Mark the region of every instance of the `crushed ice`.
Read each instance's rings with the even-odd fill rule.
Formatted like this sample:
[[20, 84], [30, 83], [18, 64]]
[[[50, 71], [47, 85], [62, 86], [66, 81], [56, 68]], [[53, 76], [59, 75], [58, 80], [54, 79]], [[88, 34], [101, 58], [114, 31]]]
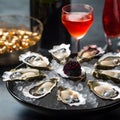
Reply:
[[[60, 78], [60, 79], [57, 85], [57, 87], [62, 86], [66, 88], [69, 88], [74, 90], [78, 92], [83, 95], [83, 96], [86, 100], [86, 104], [84, 105], [86, 109], [89, 106], [91, 106], [91, 108], [96, 108], [98, 105], [97, 99], [95, 95], [91, 92], [86, 84], [84, 85], [83, 86], [82, 82], [78, 81], [73, 81], [69, 79], [65, 79], [61, 77]], [[57, 60], [53, 60], [52, 59], [51, 64], [53, 67], [53, 71], [43, 71], [47, 76], [49, 78], [57, 77], [59, 75], [57, 74], [63, 67], [63, 65], [60, 65], [60, 64], [55, 61]], [[83, 69], [86, 71], [87, 75], [87, 79], [93, 79], [92, 74], [91, 76], [91, 72], [93, 68], [93, 66], [91, 64], [85, 63], [83, 64], [82, 65]], [[17, 87], [16, 87], [18, 91], [22, 91], [22, 90], [25, 85], [24, 86], [23, 82], [19, 82], [21, 81], [17, 82], [16, 83]], [[25, 100], [28, 101], [34, 102], [35, 100], [36, 99], [32, 99], [25, 97]], [[57, 100], [56, 105], [57, 108], [59, 106], [59, 102]]]
[[[79, 81], [76, 81], [76, 82], [69, 79], [65, 79], [61, 77], [60, 76], [60, 80], [57, 85], [58, 87], [60, 86], [64, 86], [64, 87], [72, 89], [81, 93], [82, 95], [83, 93], [83, 95], [86, 100], [86, 108], [88, 107], [87, 105], [91, 106], [92, 108], [96, 108], [98, 105], [97, 99], [95, 95], [90, 91], [87, 85], [82, 86], [84, 85]], [[87, 79], [93, 79], [92, 75], [91, 74], [91, 73], [93, 69], [93, 65], [92, 65], [87, 62], [83, 63], [81, 66], [85, 71], [87, 74]], [[63, 65], [60, 64], [56, 62], [57, 61], [53, 59], [51, 62], [52, 67], [53, 65], [54, 72], [55, 70], [58, 74], [59, 72], [59, 71], [63, 69]]]

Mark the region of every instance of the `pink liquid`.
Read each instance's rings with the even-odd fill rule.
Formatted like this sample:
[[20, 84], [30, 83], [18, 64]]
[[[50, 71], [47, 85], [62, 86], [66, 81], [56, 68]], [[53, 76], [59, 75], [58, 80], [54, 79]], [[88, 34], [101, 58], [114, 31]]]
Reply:
[[89, 14], [89, 16], [87, 13], [83, 12], [75, 13], [77, 12], [72, 12], [68, 14], [63, 14], [62, 17], [62, 22], [68, 31], [71, 35], [72, 36], [77, 39], [80, 39], [81, 38], [86, 34], [90, 27], [93, 22], [93, 15]]
[[104, 30], [107, 36], [112, 37], [110, 38], [116, 37], [120, 35], [120, 0], [106, 0], [105, 3], [103, 13], [103, 24]]

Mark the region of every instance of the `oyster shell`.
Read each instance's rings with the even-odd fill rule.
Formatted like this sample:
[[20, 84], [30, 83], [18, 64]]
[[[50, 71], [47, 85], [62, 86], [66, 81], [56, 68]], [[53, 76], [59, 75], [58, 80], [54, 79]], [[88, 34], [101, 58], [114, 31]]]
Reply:
[[36, 53], [28, 51], [29, 52], [24, 53], [26, 54], [22, 54], [19, 56], [19, 60], [28, 65], [32, 67], [41, 68], [47, 69], [51, 69], [50, 63], [47, 57], [44, 56], [38, 53]]
[[115, 70], [117, 69], [111, 70], [97, 70], [95, 69], [92, 73], [94, 77], [108, 80], [113, 80], [115, 82], [120, 82], [120, 70]]
[[107, 99], [112, 100], [120, 99], [120, 88], [117, 86], [110, 83], [96, 80], [97, 81], [93, 80], [89, 80], [88, 83], [87, 83], [90, 89], [91, 90], [93, 90], [91, 91], [99, 97], [103, 99]]
[[58, 89], [57, 96], [58, 96], [57, 100], [62, 101], [62, 102], [71, 106], [77, 106], [86, 104], [86, 101], [82, 94], [81, 94], [78, 92], [68, 88], [60, 87]]
[[54, 48], [49, 50], [49, 51], [52, 55], [54, 59], [58, 61], [58, 62], [62, 64], [66, 63], [67, 58], [68, 58], [71, 53], [70, 49], [68, 48], [70, 48], [70, 44], [63, 44], [54, 46], [52, 47]]
[[107, 69], [113, 68], [120, 65], [120, 53], [107, 53], [105, 54], [99, 59], [97, 63], [95, 63], [95, 66], [96, 68]]
[[13, 69], [9, 71], [4, 72], [2, 76], [3, 80], [3, 81], [7, 81], [22, 80], [27, 80], [38, 77], [40, 78], [44, 78], [46, 75], [45, 74], [41, 72], [37, 69], [29, 68], [30, 67], [27, 68]]
[[51, 92], [51, 91], [56, 85], [59, 80], [59, 78], [57, 77], [53, 78], [52, 78], [40, 81], [36, 83], [31, 83], [33, 84], [26, 86], [27, 87], [23, 88], [23, 92], [22, 90], [24, 96], [31, 98], [36, 98], [37, 99], [43, 97], [49, 93]]
[[101, 55], [104, 54], [105, 51], [100, 47], [98, 47], [95, 45], [91, 45], [87, 46], [83, 47], [83, 48], [79, 53], [78, 51], [77, 60], [78, 62], [82, 62], [87, 61], [93, 58]]

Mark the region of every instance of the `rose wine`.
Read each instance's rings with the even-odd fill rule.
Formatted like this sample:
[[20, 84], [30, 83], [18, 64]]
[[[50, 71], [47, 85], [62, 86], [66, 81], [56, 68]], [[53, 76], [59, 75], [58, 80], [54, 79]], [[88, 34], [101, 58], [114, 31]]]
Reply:
[[65, 26], [68, 31], [74, 38], [79, 39], [83, 37], [87, 32], [93, 22], [93, 15], [89, 14], [85, 12], [77, 12], [79, 13], [75, 12], [72, 12], [68, 14], [63, 14], [62, 17], [62, 22]]
[[106, 0], [105, 3], [103, 11], [103, 24], [104, 30], [107, 36], [112, 38], [115, 37], [116, 37], [120, 35], [120, 0]]

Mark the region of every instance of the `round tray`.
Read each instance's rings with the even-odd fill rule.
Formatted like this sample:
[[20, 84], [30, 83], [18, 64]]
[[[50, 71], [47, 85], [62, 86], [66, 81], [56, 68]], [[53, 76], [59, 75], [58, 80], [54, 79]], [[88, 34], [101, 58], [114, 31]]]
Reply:
[[[87, 114], [88, 117], [88, 115], [92, 116], [104, 113], [115, 109], [119, 107], [120, 103], [120, 100], [105, 100], [100, 98], [93, 94], [95, 96], [92, 98], [92, 95], [91, 98], [92, 99], [94, 99], [95, 97], [98, 104], [98, 105], [93, 107], [93, 105], [91, 105], [91, 103], [83, 105], [77, 106], [70, 106], [65, 104], [60, 101], [57, 100], [57, 86], [52, 90], [50, 94], [48, 94], [45, 96], [41, 98], [37, 99], [30, 99], [25, 97], [22, 93], [22, 88], [20, 87], [23, 83], [25, 85], [24, 81], [8, 81], [10, 82], [6, 82], [6, 85], [8, 90], [13, 97], [21, 103], [35, 110], [40, 113], [45, 115], [56, 116], [60, 116], [64, 115], [69, 116], [73, 116], [74, 114], [79, 116], [83, 116]], [[95, 65], [94, 64], [97, 59], [95, 59], [88, 62], [87, 61], [84, 65], [90, 64], [87, 66], [89, 67], [89, 65]], [[86, 85], [88, 80], [88, 76], [87, 76], [85, 81], [81, 82], [81, 84]], [[120, 86], [120, 84], [116, 84], [119, 86]], [[28, 84], [28, 81], [25, 83]], [[92, 93], [90, 90], [88, 94], [91, 92]], [[94, 76], [93, 79], [95, 79]], [[20, 86], [19, 85], [17, 84], [20, 84]], [[30, 82], [32, 82], [31, 80]]]
[[[56, 105], [52, 102], [55, 102], [54, 97], [53, 97], [56, 92], [56, 90], [54, 90], [51, 94], [53, 95], [51, 98], [49, 94], [46, 98], [45, 98], [37, 100], [36, 100], [33, 102], [25, 100], [26, 98], [25, 99], [22, 95], [21, 97], [21, 93], [14, 89], [17, 89], [14, 86], [14, 82], [7, 82], [7, 87], [11, 95], [21, 103], [26, 106], [27, 106], [36, 111], [42, 114], [50, 116], [62, 116], [60, 115], [69, 116], [71, 115], [72, 117], [74, 114], [77, 115], [84, 116], [85, 114], [88, 115], [92, 116], [97, 115], [95, 116], [102, 114], [102, 113], [110, 111], [116, 109], [120, 106], [120, 100], [110, 101], [106, 101], [103, 103], [102, 103], [103, 101], [99, 100], [100, 104], [98, 107], [94, 108], [83, 109], [83, 108], [79, 106], [80, 107], [72, 107], [62, 104], [60, 105], [62, 106], [57, 108], [58, 107], [54, 108], [55, 106]], [[62, 107], [65, 106], [66, 106], [65, 109], [63, 108]], [[41, 104], [38, 104], [39, 103]]]

